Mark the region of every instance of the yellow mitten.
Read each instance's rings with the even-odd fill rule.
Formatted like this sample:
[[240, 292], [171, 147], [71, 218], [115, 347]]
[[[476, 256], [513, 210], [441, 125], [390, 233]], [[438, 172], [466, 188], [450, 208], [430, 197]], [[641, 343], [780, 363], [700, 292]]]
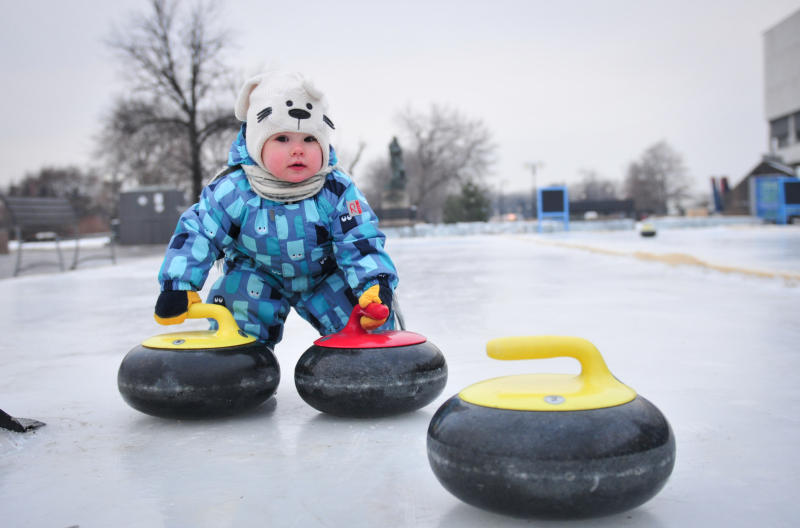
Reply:
[[389, 316], [392, 294], [390, 289], [379, 284], [375, 284], [364, 292], [359, 298], [359, 306], [365, 311], [360, 320], [361, 327], [366, 330], [373, 330], [379, 327], [385, 323]]
[[191, 304], [200, 303], [201, 299], [197, 292], [193, 291], [163, 291], [159, 296], [156, 304], [154, 317], [157, 322], [164, 325], [178, 324], [183, 322], [186, 318], [188, 314], [188, 309]]

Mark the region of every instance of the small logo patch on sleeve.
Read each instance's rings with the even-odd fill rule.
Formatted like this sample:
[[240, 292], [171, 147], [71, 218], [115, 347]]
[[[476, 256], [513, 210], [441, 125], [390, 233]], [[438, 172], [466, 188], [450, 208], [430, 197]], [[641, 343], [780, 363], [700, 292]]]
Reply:
[[351, 216], [356, 216], [362, 214], [362, 209], [359, 200], [347, 201], [348, 211]]

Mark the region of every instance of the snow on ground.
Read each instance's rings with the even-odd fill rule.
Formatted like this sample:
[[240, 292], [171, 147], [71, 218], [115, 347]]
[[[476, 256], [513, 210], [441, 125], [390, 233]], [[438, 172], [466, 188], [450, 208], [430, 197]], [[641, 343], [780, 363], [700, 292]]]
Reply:
[[[0, 430], [0, 517], [5, 527], [152, 526], [407, 527], [626, 526], [796, 526], [796, 497], [800, 489], [800, 462], [794, 452], [800, 441], [800, 387], [792, 373], [800, 370], [800, 287], [793, 274], [800, 273], [800, 227], [741, 226], [677, 229], [662, 226], [654, 239], [643, 239], [634, 231], [582, 231], [415, 238], [391, 237], [387, 245], [401, 272], [400, 300], [409, 329], [425, 335], [444, 352], [451, 370], [447, 388], [435, 402], [412, 414], [372, 420], [341, 419], [320, 414], [299, 399], [292, 380], [295, 361], [317, 336], [294, 314], [276, 351], [283, 370], [277, 396], [252, 413], [220, 420], [174, 421], [149, 417], [128, 407], [117, 393], [116, 373], [124, 353], [148, 336], [173, 330], [154, 324], [151, 313], [158, 287], [154, 278], [161, 258], [147, 257], [73, 271], [0, 280], [0, 408], [13, 415], [41, 420], [48, 425], [27, 435]], [[438, 483], [428, 465], [425, 446], [427, 424], [440, 404], [469, 384], [495, 376], [537, 371], [578, 372], [577, 362], [568, 359], [504, 362], [488, 359], [483, 348], [495, 336], [535, 334], [576, 335], [595, 342], [615, 375], [657, 405], [671, 422], [677, 439], [677, 461], [673, 475], [659, 495], [641, 507], [620, 515], [580, 522], [525, 521], [485, 512], [460, 502]], [[642, 259], [642, 252], [660, 255], [683, 254], [694, 259]], [[771, 278], [748, 270], [772, 271]]]

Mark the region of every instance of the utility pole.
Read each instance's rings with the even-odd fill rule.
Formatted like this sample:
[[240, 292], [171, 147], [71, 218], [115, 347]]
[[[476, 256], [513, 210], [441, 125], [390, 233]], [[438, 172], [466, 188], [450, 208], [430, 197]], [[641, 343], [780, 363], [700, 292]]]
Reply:
[[505, 195], [504, 190], [506, 186], [507, 182], [506, 180], [501, 180], [499, 187], [499, 205], [498, 203], [499, 214], [501, 221], [504, 221], [505, 213]]
[[536, 216], [537, 190], [537, 180], [538, 170], [544, 167], [544, 162], [538, 161], [528, 162], [524, 164], [525, 168], [530, 170], [532, 174], [532, 212], [531, 217]]

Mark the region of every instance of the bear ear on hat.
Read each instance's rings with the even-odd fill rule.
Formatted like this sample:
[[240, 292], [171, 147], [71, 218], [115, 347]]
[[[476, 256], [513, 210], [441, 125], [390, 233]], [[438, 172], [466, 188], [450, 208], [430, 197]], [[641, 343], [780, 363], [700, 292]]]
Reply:
[[258, 75], [246, 81], [240, 90], [234, 109], [236, 118], [242, 121], [247, 121], [247, 114], [249, 107], [251, 93], [263, 79], [263, 75]]
[[303, 90], [314, 100], [321, 101], [324, 97], [322, 92], [316, 87], [312, 81], [298, 74], [298, 79]]

